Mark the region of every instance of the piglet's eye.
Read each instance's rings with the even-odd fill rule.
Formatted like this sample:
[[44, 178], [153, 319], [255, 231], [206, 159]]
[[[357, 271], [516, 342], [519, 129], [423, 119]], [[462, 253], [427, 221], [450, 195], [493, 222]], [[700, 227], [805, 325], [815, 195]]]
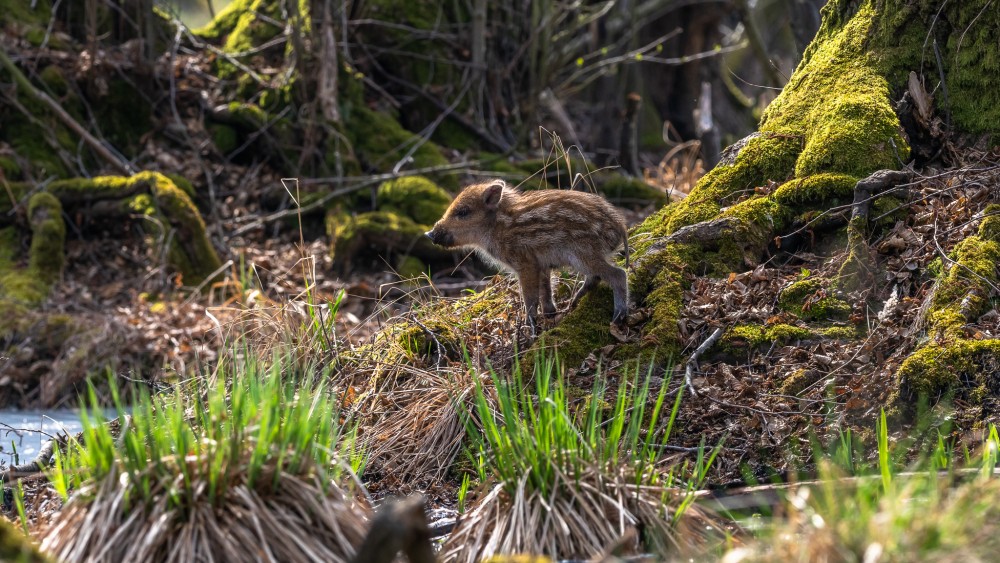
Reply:
[[459, 219], [463, 219], [468, 217], [471, 213], [470, 209], [466, 207], [461, 207], [455, 210], [455, 217]]

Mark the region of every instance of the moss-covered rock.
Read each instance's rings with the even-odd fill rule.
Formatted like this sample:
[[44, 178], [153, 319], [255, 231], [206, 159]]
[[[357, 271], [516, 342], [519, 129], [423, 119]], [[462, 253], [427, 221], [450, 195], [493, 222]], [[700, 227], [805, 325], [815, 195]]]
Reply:
[[336, 265], [342, 271], [350, 271], [359, 258], [363, 257], [384, 267], [384, 263], [380, 259], [391, 260], [391, 256], [410, 255], [429, 260], [438, 260], [449, 254], [424, 236], [427, 226], [418, 224], [408, 217], [389, 211], [373, 211], [351, 216], [344, 214], [328, 219], [327, 228], [332, 241], [331, 252]]
[[412, 219], [416, 224], [428, 226], [432, 225], [443, 216], [451, 201], [451, 196], [444, 190], [423, 176], [410, 176], [384, 182], [378, 187], [376, 197], [379, 210], [394, 212]]

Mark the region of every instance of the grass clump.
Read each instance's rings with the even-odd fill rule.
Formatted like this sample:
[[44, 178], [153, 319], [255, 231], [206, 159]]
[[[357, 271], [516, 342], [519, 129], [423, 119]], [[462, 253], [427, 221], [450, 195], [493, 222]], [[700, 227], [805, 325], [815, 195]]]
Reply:
[[328, 375], [312, 366], [301, 369], [290, 355], [277, 355], [268, 365], [246, 349], [236, 361], [224, 362], [216, 384], [159, 396], [140, 395], [129, 417], [114, 391], [119, 426], [116, 430], [101, 422], [95, 392], [90, 392], [90, 406], [82, 410], [82, 442], [71, 442], [65, 454], [58, 456], [49, 479], [67, 502], [44, 538], [43, 548], [63, 560], [104, 559], [110, 560], [173, 561], [211, 560], [252, 561], [265, 556], [273, 560], [348, 560], [363, 537], [365, 517], [370, 509], [341, 484], [352, 471], [361, 471], [362, 459], [353, 446], [353, 432], [340, 425], [337, 402], [323, 382]]
[[953, 444], [939, 435], [919, 462], [907, 468], [901, 461], [906, 443], [892, 443], [883, 414], [874, 432], [878, 450], [868, 457], [856, 450], [850, 432], [842, 434], [838, 448], [822, 457], [818, 464], [820, 480], [789, 490], [784, 517], [765, 527], [758, 541], [737, 549], [725, 556], [727, 561], [984, 561], [993, 560], [1000, 541], [996, 524], [1000, 515], [1000, 483], [995, 476], [999, 438], [995, 427], [990, 425], [980, 454], [953, 457]]
[[[664, 555], [690, 549], [701, 543], [716, 524], [707, 513], [692, 505], [692, 492], [701, 486], [717, 451], [700, 450], [694, 463], [665, 468], [658, 463], [671, 433], [682, 393], [678, 393], [665, 421], [660, 418], [667, 398], [667, 381], [653, 397], [649, 373], [643, 381], [635, 374], [622, 380], [610, 408], [601, 398], [606, 395], [607, 381], [598, 376], [593, 388], [592, 399], [579, 409], [569, 403], [558, 363], [551, 360], [535, 361], [530, 390], [517, 368], [511, 382], [492, 373], [492, 389], [477, 383], [475, 411], [468, 413], [472, 451], [484, 493], [442, 548], [446, 560], [474, 562], [501, 554], [532, 553], [559, 559], [588, 557], [615, 543], [625, 541], [625, 552], [655, 552]], [[631, 536], [630, 527], [644, 530], [641, 538]]]

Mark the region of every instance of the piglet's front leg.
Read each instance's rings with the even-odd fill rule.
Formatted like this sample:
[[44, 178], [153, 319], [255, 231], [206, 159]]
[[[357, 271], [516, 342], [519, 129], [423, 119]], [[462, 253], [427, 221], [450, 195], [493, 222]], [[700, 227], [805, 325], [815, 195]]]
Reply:
[[537, 311], [539, 303], [539, 295], [540, 273], [537, 269], [531, 268], [524, 268], [517, 272], [521, 290], [522, 297], [524, 302], [528, 323], [534, 335], [537, 324], [536, 319]]

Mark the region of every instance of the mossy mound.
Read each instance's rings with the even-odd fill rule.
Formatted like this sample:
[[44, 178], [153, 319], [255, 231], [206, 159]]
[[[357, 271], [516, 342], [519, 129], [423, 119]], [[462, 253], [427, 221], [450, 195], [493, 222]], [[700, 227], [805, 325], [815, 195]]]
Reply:
[[556, 327], [542, 334], [528, 359], [529, 363], [524, 366], [525, 371], [530, 371], [535, 352], [545, 350], [546, 357], [551, 357], [550, 350], [555, 350], [564, 365], [570, 368], [577, 368], [591, 352], [611, 342], [612, 338], [609, 322], [613, 311], [613, 295], [610, 288], [602, 284], [589, 293], [574, 310], [570, 311]]
[[1000, 395], [1000, 345], [1000, 340], [971, 340], [961, 339], [946, 344], [930, 343], [909, 356], [900, 367], [899, 376], [905, 387], [904, 397], [925, 396], [933, 400], [956, 393], [963, 399], [981, 402], [984, 397]]
[[61, 275], [64, 259], [65, 226], [62, 216], [62, 207], [58, 199], [46, 192], [38, 192], [30, 198], [28, 208], [28, 220], [31, 230], [31, 242], [27, 258], [27, 268], [19, 267], [24, 261], [19, 252], [21, 245], [20, 235], [14, 227], [0, 228], [0, 295], [0, 299], [8, 299], [21, 304], [36, 305], [46, 298], [52, 285]]
[[[423, 235], [444, 213], [452, 200], [448, 192], [425, 177], [411, 176], [383, 182], [376, 191], [377, 210], [352, 216], [337, 207], [330, 210], [327, 216], [327, 232], [332, 241], [331, 254], [342, 271], [349, 271], [356, 258], [364, 256], [370, 259], [380, 257], [387, 261], [376, 264], [384, 268], [386, 264], [400, 264], [407, 272], [397, 271], [404, 279], [420, 276], [426, 269], [425, 261], [439, 260], [452, 254], [432, 243]], [[414, 258], [417, 262], [406, 262], [407, 257]]]
[[[407, 130], [391, 115], [369, 109], [363, 105], [352, 105], [344, 110], [344, 122], [345, 132], [358, 159], [365, 169], [375, 172], [387, 172], [395, 170], [399, 163], [402, 170], [419, 170], [446, 166], [448, 162], [437, 145]], [[458, 189], [457, 180], [452, 176], [440, 174], [431, 176], [436, 181], [451, 190]]]
[[[145, 225], [150, 231], [149, 245], [165, 244], [167, 260], [182, 276], [186, 283], [197, 285], [219, 269], [221, 262], [206, 234], [204, 221], [192, 200], [194, 193], [190, 183], [153, 172], [143, 172], [130, 177], [110, 176], [81, 179], [58, 180], [45, 186], [43, 190], [31, 196], [28, 206], [28, 214], [32, 232], [31, 249], [25, 274], [40, 289], [29, 302], [38, 302], [47, 294], [48, 288], [62, 267], [62, 242], [65, 237], [65, 224], [62, 217], [62, 207], [69, 212], [86, 212], [90, 206], [100, 205], [104, 214], [127, 216], [138, 213], [153, 219]], [[6, 254], [9, 269], [16, 255], [10, 250], [18, 239], [17, 232], [6, 230], [2, 251]], [[11, 184], [11, 193], [17, 201], [30, 191], [30, 186], [23, 184]], [[10, 211], [10, 202], [0, 205], [0, 211]]]
[[992, 306], [989, 297], [999, 281], [998, 268], [1000, 261], [1000, 218], [993, 213], [1000, 212], [1000, 205], [988, 205], [976, 235], [966, 238], [956, 246], [947, 274], [940, 282], [931, 300], [931, 306], [927, 314], [929, 342], [906, 359], [900, 367], [897, 375], [901, 389], [894, 398], [908, 400], [914, 395], [923, 395], [933, 398], [959, 390], [968, 395], [970, 389], [981, 389], [976, 396], [983, 397], [983, 390], [988, 390], [990, 395], [1000, 394], [1000, 385], [995, 377], [1000, 371], [1000, 340], [971, 340], [965, 329], [966, 324], [974, 321]]
[[423, 225], [432, 225], [443, 216], [451, 202], [451, 197], [448, 192], [426, 178], [421, 176], [410, 176], [384, 182], [378, 187], [376, 196], [377, 204], [380, 210], [393, 212], [408, 217], [418, 224]]
[[423, 236], [428, 226], [418, 224], [409, 217], [389, 211], [371, 211], [352, 216], [344, 214], [329, 216], [327, 224], [328, 233], [332, 241], [331, 252], [336, 265], [342, 271], [350, 271], [359, 260], [365, 259], [371, 262], [368, 266], [377, 265], [384, 269], [386, 263], [379, 259], [391, 260], [391, 256], [410, 255], [429, 260], [438, 260], [449, 254]]
[[409, 361], [419, 360], [424, 361], [441, 359], [446, 357], [457, 361], [462, 357], [462, 344], [452, 328], [446, 323], [438, 321], [424, 322], [423, 326], [414, 324], [406, 327], [396, 335], [400, 348], [406, 352]]
[[846, 318], [850, 312], [850, 306], [844, 301], [834, 296], [834, 291], [828, 288], [828, 284], [819, 279], [811, 278], [794, 282], [781, 291], [778, 301], [779, 309], [792, 313], [805, 320], [829, 320]]

